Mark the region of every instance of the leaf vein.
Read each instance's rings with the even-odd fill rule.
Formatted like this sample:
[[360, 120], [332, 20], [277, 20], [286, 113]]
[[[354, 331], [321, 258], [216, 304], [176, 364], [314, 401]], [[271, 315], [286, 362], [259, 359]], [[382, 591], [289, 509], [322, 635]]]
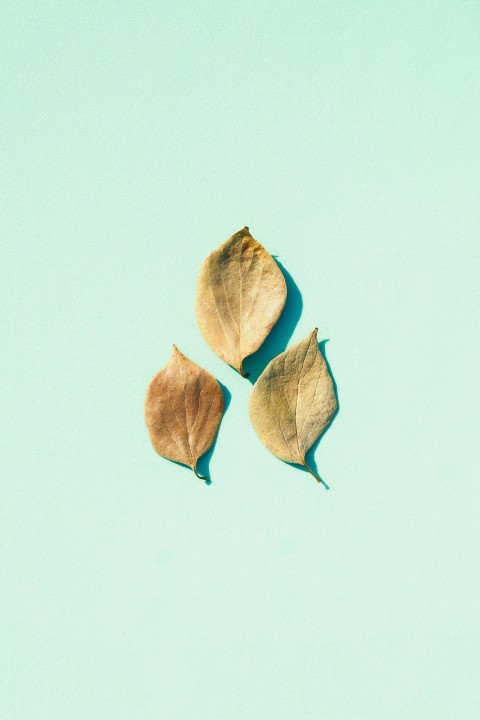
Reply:
[[209, 266], [208, 273], [209, 271], [210, 286], [210, 290], [212, 295], [214, 306], [215, 311], [217, 315], [219, 322], [225, 337], [232, 352], [235, 358], [236, 353], [234, 348], [230, 340], [229, 334], [226, 331], [218, 308], [216, 299], [215, 294], [213, 290], [213, 286], [211, 273], [211, 269]]
[[276, 415], [278, 420], [278, 425], [281, 431], [287, 449], [289, 453], [291, 458], [290, 462], [294, 462], [292, 458], [293, 458], [290, 446], [283, 431], [279, 412], [276, 404], [273, 399], [272, 384], [270, 384], [270, 401], [275, 410]]

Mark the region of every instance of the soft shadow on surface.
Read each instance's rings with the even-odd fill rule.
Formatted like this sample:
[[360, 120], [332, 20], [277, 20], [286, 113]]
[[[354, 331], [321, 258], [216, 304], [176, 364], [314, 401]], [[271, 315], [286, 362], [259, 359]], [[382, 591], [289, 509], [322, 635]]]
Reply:
[[285, 279], [287, 290], [287, 297], [284, 309], [278, 321], [258, 351], [246, 358], [243, 364], [244, 371], [248, 374], [248, 379], [253, 385], [267, 365], [272, 359], [285, 350], [299, 320], [302, 312], [303, 302], [301, 292], [292, 277], [277, 258], [273, 256]]
[[[209, 464], [217, 442], [219, 432], [218, 430], [213, 443], [207, 452], [197, 461], [197, 472], [201, 475], [205, 476], [209, 479], [205, 481], [205, 484], [209, 485], [213, 482], [210, 477]], [[222, 422], [231, 401], [231, 394], [227, 387], [217, 380], [223, 393], [224, 399], [224, 412], [222, 418]], [[220, 423], [219, 431], [221, 426], [222, 423]]]
[[[322, 439], [330, 428], [332, 423], [340, 411], [340, 404], [338, 395], [337, 384], [326, 355], [325, 345], [330, 339], [325, 339], [318, 343], [320, 352], [321, 352], [324, 359], [333, 382], [333, 387], [337, 403], [337, 408], [329, 423], [321, 435], [312, 446], [307, 453], [306, 458], [306, 462], [314, 472], [322, 478], [322, 483], [327, 490], [330, 489], [326, 481], [318, 470], [314, 455], [317, 448]], [[308, 470], [302, 466], [297, 466], [303, 471], [308, 473]]]

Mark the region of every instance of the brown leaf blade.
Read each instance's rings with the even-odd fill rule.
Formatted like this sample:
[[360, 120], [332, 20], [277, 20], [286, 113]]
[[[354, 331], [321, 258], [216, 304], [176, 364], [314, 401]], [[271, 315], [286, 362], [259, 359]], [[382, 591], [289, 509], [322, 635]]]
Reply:
[[208, 451], [214, 440], [223, 414], [224, 404], [223, 393], [218, 383], [212, 375], [186, 357], [173, 344], [173, 351], [167, 364], [153, 377], [148, 386], [144, 405], [145, 419], [151, 442], [157, 453], [166, 458], [190, 466], [199, 478], [208, 480], [197, 472], [197, 460]]
[[230, 238], [206, 258], [201, 267], [197, 283], [196, 306], [197, 323], [204, 338], [211, 348], [218, 356], [245, 376], [242, 365], [243, 360], [259, 348], [280, 316], [285, 304], [287, 291], [283, 274], [271, 256], [250, 234], [249, 229], [245, 227]]
[[337, 403], [332, 380], [326, 364], [317, 344], [317, 329], [313, 330], [304, 340], [279, 355], [269, 363], [255, 384], [249, 400], [249, 411], [252, 424], [263, 443], [277, 457], [287, 462], [304, 465], [321, 483], [320, 478], [309, 468], [305, 460], [306, 453], [327, 427], [337, 408]]

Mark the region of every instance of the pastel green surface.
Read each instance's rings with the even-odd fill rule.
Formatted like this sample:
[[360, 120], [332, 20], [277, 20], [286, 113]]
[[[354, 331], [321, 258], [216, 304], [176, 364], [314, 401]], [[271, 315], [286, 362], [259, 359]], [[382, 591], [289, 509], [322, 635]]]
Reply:
[[[480, 74], [479, 5], [471, 1], [333, 2], [9, 2], [1, 3], [2, 167], [2, 403], [1, 639], [3, 720], [447, 720], [479, 718], [479, 583], [478, 318], [474, 312], [478, 279]], [[264, 360], [288, 336], [296, 343], [317, 325], [339, 390], [340, 412], [314, 455], [330, 490], [266, 452], [249, 423], [247, 405], [251, 385], [217, 358], [200, 336], [194, 317], [195, 280], [202, 258], [243, 225], [284, 265], [303, 295], [303, 311], [296, 291], [282, 330], [264, 351]], [[143, 397], [149, 379], [168, 359], [174, 341], [188, 357], [211, 371], [233, 395], [210, 462], [211, 486], [153, 453], [143, 421]]]

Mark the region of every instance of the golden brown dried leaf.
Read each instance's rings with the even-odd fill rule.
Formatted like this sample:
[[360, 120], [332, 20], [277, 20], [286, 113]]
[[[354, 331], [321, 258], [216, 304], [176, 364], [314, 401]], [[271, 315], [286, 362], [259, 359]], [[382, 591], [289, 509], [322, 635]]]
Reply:
[[244, 375], [242, 365], [243, 360], [259, 348], [280, 316], [285, 304], [287, 291], [284, 278], [279, 268], [267, 251], [250, 235], [248, 227], [244, 227], [205, 259], [200, 271], [197, 285], [196, 308], [197, 321], [202, 334], [213, 351], [221, 358]]
[[287, 462], [300, 464], [307, 468], [320, 483], [321, 479], [308, 466], [305, 460], [305, 454], [327, 427], [337, 408], [337, 404], [332, 379], [317, 343], [317, 328], [303, 340], [279, 355], [271, 361], [258, 379], [253, 389], [249, 403], [250, 418], [257, 433], [264, 444], [274, 455]]
[[153, 447], [162, 457], [190, 466], [200, 479], [208, 479], [197, 474], [197, 461], [212, 445], [222, 417], [224, 405], [223, 393], [218, 383], [212, 375], [188, 359], [173, 344], [173, 350], [169, 361], [153, 378], [149, 384], [145, 400], [145, 420]]

